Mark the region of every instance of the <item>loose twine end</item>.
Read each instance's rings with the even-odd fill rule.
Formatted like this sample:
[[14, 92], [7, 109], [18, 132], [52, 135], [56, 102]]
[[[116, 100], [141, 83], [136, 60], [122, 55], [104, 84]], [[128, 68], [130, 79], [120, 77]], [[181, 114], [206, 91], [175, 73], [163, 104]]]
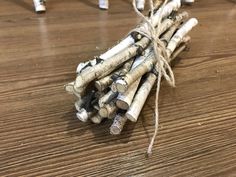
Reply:
[[156, 26], [153, 24], [152, 19], [153, 16], [155, 11], [153, 3], [153, 0], [149, 0], [150, 10], [151, 8], [150, 15], [150, 20], [141, 13], [137, 8], [136, 4], [136, 0], [133, 0], [133, 7], [137, 15], [142, 18], [145, 23], [147, 24], [147, 28], [143, 29], [142, 34], [143, 34], [148, 38], [151, 40], [153, 47], [154, 55], [157, 61], [157, 67], [154, 68], [158, 73], [156, 93], [155, 106], [155, 129], [154, 133], [152, 137], [146, 153], [147, 158], [151, 156], [154, 143], [155, 140], [157, 135], [159, 123], [159, 117], [158, 102], [159, 98], [160, 84], [162, 76], [168, 82], [170, 86], [175, 87], [175, 80], [173, 72], [168, 62], [169, 61], [169, 57], [167, 53], [166, 48], [158, 37], [159, 31], [157, 30], [161, 29], [159, 27], [161, 24], [162, 16], [162, 12], [164, 7], [168, 1], [169, 0], [165, 0], [159, 10], [160, 10], [158, 22]]

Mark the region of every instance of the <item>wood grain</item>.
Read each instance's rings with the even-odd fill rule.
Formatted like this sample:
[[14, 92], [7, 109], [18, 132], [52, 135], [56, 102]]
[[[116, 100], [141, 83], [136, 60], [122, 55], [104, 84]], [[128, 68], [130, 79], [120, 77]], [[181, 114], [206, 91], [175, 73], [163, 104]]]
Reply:
[[0, 7], [0, 134], [0, 176], [160, 176], [164, 177], [175, 176], [236, 176], [236, 29], [236, 5], [233, 1], [219, 0], [197, 1], [193, 7], [183, 7], [199, 20], [201, 24], [191, 33], [192, 42], [190, 51], [183, 53], [180, 62], [176, 65], [174, 70], [177, 82], [177, 88], [170, 88], [164, 81], [160, 93], [160, 130], [154, 147], [153, 156], [149, 159], [145, 159], [145, 152], [154, 128], [153, 114], [155, 89], [153, 91], [144, 108], [137, 124], [129, 122], [122, 134], [118, 137], [109, 135], [109, 126], [112, 122], [105, 122], [98, 126], [90, 123], [81, 123], [75, 117], [75, 110], [73, 106], [74, 98], [63, 91], [64, 84], [73, 80], [75, 76], [74, 72], [78, 63], [99, 54], [114, 44], [126, 34], [139, 20], [132, 10], [131, 4], [127, 1], [112, 1], [109, 12], [97, 10], [97, 1], [74, 0], [48, 1], [48, 13], [40, 15], [34, 14], [31, 0], [0, 0]]

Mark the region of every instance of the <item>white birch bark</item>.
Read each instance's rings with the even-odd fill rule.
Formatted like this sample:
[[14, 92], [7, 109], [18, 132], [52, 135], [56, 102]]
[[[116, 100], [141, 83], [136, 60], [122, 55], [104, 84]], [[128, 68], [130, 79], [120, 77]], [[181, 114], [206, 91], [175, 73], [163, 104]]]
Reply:
[[173, 0], [171, 1], [164, 6], [162, 12], [161, 10], [157, 11], [158, 12], [154, 14], [153, 20], [153, 24], [156, 26], [158, 22], [158, 18], [156, 18], [160, 15], [162, 16], [162, 20], [163, 19], [169, 16], [172, 12], [172, 11], [176, 11], [180, 8], [181, 4], [181, 1], [179, 0]]
[[192, 18], [186, 22], [175, 34], [171, 39], [169, 43], [168, 42], [167, 51], [168, 56], [172, 55], [171, 54], [179, 44], [182, 40], [184, 36], [188, 34], [192, 29], [194, 27], [198, 24], [198, 22], [196, 18]]
[[[128, 35], [127, 37], [122, 40], [116, 45], [104, 53], [99, 56], [99, 58], [103, 60], [107, 60], [114, 56], [118, 54], [129, 47], [135, 43], [135, 41], [131, 35]], [[77, 70], [76, 71], [78, 74], [81, 73], [82, 69], [89, 63], [91, 64], [91, 68], [92, 67], [97, 64], [96, 61], [96, 59], [94, 59], [83, 63], [81, 63], [77, 66]]]
[[[180, 44], [180, 46], [172, 53], [171, 58], [171, 60], [175, 59], [178, 55], [179, 57], [179, 54], [187, 48], [188, 41], [184, 42], [186, 43]], [[190, 37], [189, 40], [191, 39]]]
[[[181, 1], [179, 0], [172, 0], [163, 7], [162, 8], [164, 9], [159, 9], [153, 16], [153, 18], [149, 20], [151, 22], [152, 20], [152, 24], [155, 26], [157, 26], [159, 18], [160, 19], [162, 20], [169, 16], [172, 12], [172, 11], [176, 11], [180, 8], [181, 4]], [[138, 28], [142, 31], [143, 29], [147, 29], [148, 24], [144, 23]]]
[[126, 116], [130, 121], [135, 122], [136, 122], [143, 107], [150, 92], [156, 80], [156, 75], [152, 73], [149, 73], [145, 81], [139, 89], [136, 94], [131, 105], [130, 106], [127, 112], [126, 111]]

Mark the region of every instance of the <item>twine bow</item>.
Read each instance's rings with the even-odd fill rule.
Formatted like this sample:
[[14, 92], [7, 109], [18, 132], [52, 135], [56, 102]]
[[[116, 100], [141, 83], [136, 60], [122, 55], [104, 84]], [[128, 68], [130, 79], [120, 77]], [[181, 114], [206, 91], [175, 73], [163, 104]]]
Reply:
[[[148, 25], [144, 25], [143, 31], [141, 33], [151, 40], [151, 45], [153, 46], [154, 56], [156, 58], [157, 64], [154, 68], [158, 73], [157, 80], [156, 92], [155, 107], [155, 130], [147, 150], [147, 154], [149, 157], [152, 153], [152, 149], [154, 144], [155, 139], [157, 135], [159, 123], [159, 114], [158, 105], [160, 86], [162, 76], [172, 87], [175, 87], [175, 80], [173, 72], [168, 62], [169, 61], [169, 57], [167, 53], [166, 48], [163, 43], [159, 38], [160, 29], [162, 17], [162, 14], [164, 7], [168, 1], [169, 0], [165, 0], [160, 8], [158, 13], [159, 13], [156, 27], [153, 23], [153, 17], [155, 9], [154, 10], [153, 0], [149, 0], [150, 10], [150, 19], [149, 19], [142, 14], [137, 8], [136, 4], [136, 0], [133, 0], [133, 7], [137, 15], [142, 18], [142, 20]], [[139, 32], [141, 31], [136, 31]]]

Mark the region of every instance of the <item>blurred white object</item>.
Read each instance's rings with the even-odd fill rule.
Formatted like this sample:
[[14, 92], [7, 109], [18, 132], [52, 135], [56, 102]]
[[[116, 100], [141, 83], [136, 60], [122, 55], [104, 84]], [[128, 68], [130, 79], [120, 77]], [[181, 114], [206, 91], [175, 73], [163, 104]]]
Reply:
[[[109, 0], [99, 0], [99, 8], [105, 10], [107, 10], [109, 7]], [[145, 2], [145, 0], [136, 0], [136, 3], [137, 9], [141, 11], [144, 10]]]
[[182, 3], [189, 4], [193, 4], [194, 2], [194, 0], [182, 0]]
[[138, 10], [143, 11], [144, 9], [145, 4], [145, 0], [136, 0], [136, 5]]
[[35, 8], [35, 10], [37, 13], [41, 13], [46, 11], [46, 1], [44, 0], [33, 0]]
[[102, 9], [107, 10], [109, 7], [109, 0], [99, 0], [99, 8]]

